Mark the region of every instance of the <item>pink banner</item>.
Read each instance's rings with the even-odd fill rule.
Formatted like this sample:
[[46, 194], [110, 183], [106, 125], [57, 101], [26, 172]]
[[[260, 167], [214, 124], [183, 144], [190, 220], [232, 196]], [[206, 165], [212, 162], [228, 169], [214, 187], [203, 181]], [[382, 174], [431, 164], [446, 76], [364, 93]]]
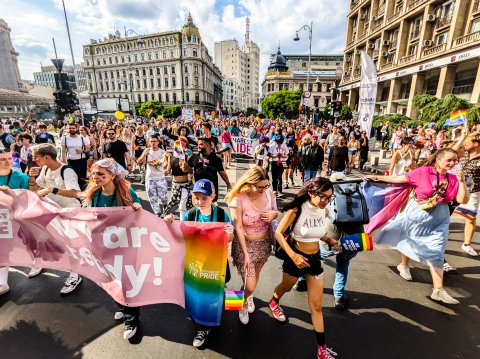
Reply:
[[185, 246], [179, 223], [169, 224], [150, 213], [144, 210], [135, 211], [130, 207], [63, 209], [42, 201], [32, 192], [25, 190], [15, 190], [4, 193], [0, 190], [0, 265], [9, 265], [32, 266], [34, 259], [36, 267], [48, 268], [75, 272], [87, 277], [98, 284], [116, 301], [122, 304], [136, 306], [158, 303], [173, 303], [184, 307], [184, 289], [183, 285]]

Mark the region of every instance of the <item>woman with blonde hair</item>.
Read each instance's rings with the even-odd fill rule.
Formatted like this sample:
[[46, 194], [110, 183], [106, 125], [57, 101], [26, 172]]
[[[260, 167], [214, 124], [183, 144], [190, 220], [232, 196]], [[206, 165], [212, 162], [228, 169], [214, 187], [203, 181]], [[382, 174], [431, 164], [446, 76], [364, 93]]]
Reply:
[[236, 231], [236, 235], [232, 244], [233, 265], [236, 267], [244, 282], [245, 290], [245, 301], [244, 306], [239, 312], [239, 318], [242, 324], [249, 324], [249, 314], [254, 313], [255, 307], [252, 295], [257, 286], [261, 270], [270, 256], [272, 243], [271, 232], [271, 223], [278, 215], [275, 195], [271, 190], [266, 170], [257, 166], [248, 170], [239, 180], [226, 197], [226, 201], [229, 207]]
[[[125, 179], [129, 172], [111, 158], [107, 158], [94, 163], [91, 168], [91, 178], [92, 180], [82, 195], [83, 199], [82, 203], [84, 207], [104, 207], [131, 206], [136, 210], [141, 208], [141, 202], [138, 196], [131, 186], [130, 182]], [[134, 336], [137, 330], [140, 311], [140, 307], [131, 307], [118, 304], [118, 308], [113, 316], [117, 320], [123, 319], [125, 326], [123, 335], [124, 339], [128, 339]]]

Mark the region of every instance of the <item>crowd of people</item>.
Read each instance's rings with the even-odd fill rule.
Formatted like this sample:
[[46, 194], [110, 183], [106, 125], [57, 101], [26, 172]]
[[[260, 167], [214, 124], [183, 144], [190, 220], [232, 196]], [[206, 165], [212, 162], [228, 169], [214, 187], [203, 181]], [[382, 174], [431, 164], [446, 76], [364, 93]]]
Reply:
[[[322, 305], [324, 281], [322, 259], [331, 255], [337, 255], [337, 267], [334, 288], [335, 308], [346, 309], [348, 297], [345, 292], [349, 261], [355, 256], [342, 253], [335, 228], [331, 223], [330, 214], [334, 193], [333, 179], [361, 173], [368, 161], [370, 148], [376, 144], [388, 150], [392, 161], [384, 176], [368, 175], [367, 180], [411, 185], [413, 189], [411, 197], [405, 207], [380, 231], [377, 240], [399, 250], [402, 259], [397, 268], [403, 279], [411, 280], [409, 261], [416, 260], [429, 266], [433, 283], [432, 299], [449, 304], [457, 304], [458, 300], [450, 296], [443, 287], [443, 273], [455, 269], [444, 261], [451, 212], [458, 205], [476, 212], [480, 205], [480, 125], [437, 131], [431, 126], [410, 128], [404, 123], [393, 130], [388, 123], [374, 127], [370, 133], [364, 131], [352, 120], [336, 124], [325, 122], [314, 124], [294, 120], [262, 119], [251, 117], [206, 120], [128, 119], [121, 121], [95, 119], [84, 126], [73, 121], [54, 127], [29, 118], [25, 121], [3, 119], [0, 128], [0, 190], [19, 189], [29, 190], [63, 208], [132, 206], [137, 211], [143, 206], [131, 182], [143, 184], [153, 213], [169, 222], [174, 222], [177, 209], [179, 221], [222, 222], [231, 242], [231, 262], [242, 279], [246, 299], [239, 313], [239, 321], [245, 326], [256, 309], [253, 298], [263, 267], [270, 257], [273, 244], [283, 249], [283, 272], [273, 291], [269, 306], [273, 317], [282, 323], [287, 319], [279, 301], [292, 289], [306, 290], [317, 347], [317, 358], [332, 358], [335, 354], [326, 344]], [[235, 146], [232, 136], [258, 140], [250, 168], [232, 185], [226, 170], [235, 165]], [[136, 334], [141, 308], [119, 306], [113, 317], [125, 323], [124, 338], [129, 339]], [[475, 218], [466, 219], [464, 244], [460, 247], [470, 256], [478, 256], [471, 244], [476, 227]], [[78, 274], [70, 272], [60, 292], [64, 295], [75, 290], [83, 279]], [[194, 323], [196, 330], [193, 346], [203, 346], [212, 328]], [[0, 295], [8, 292], [8, 267], [0, 268]], [[297, 187], [296, 195], [282, 200], [280, 211], [284, 213], [279, 221], [278, 200], [289, 187]], [[220, 207], [219, 176], [227, 187], [226, 208]], [[28, 275], [31, 279], [42, 271], [34, 263]], [[231, 276], [227, 262], [227, 282]]]

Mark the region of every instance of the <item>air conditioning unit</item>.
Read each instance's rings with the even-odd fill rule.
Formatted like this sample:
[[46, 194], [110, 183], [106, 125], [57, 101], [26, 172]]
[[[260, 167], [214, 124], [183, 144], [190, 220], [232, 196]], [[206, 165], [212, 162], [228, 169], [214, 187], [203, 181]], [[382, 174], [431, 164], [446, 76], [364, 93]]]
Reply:
[[423, 46], [426, 47], [431, 47], [433, 45], [433, 41], [431, 40], [424, 40], [423, 42]]
[[436, 20], [436, 15], [434, 14], [428, 14], [427, 18], [427, 22], [435, 22]]
[[384, 52], [386, 51], [382, 52], [382, 57], [388, 57], [388, 52]]
[[351, 62], [351, 57], [349, 56], [348, 55], [345, 59], [345, 60], [347, 63]]
[[383, 46], [389, 46], [391, 42], [388, 40], [384, 40], [383, 42]]
[[374, 49], [375, 48], [375, 44], [373, 43], [369, 43], [368, 46], [369, 49]]

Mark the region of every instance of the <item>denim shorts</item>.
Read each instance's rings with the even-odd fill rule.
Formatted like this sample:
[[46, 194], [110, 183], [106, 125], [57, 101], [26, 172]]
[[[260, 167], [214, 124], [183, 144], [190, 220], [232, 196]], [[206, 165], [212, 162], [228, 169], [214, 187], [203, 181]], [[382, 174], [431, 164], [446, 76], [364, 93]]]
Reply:
[[323, 274], [323, 269], [320, 256], [320, 251], [313, 254], [306, 254], [302, 252], [294, 246], [292, 246], [292, 250], [306, 258], [310, 267], [298, 268], [290, 257], [284, 260], [283, 267], [283, 272], [291, 276], [296, 277], [301, 277], [307, 275], [317, 276]]

